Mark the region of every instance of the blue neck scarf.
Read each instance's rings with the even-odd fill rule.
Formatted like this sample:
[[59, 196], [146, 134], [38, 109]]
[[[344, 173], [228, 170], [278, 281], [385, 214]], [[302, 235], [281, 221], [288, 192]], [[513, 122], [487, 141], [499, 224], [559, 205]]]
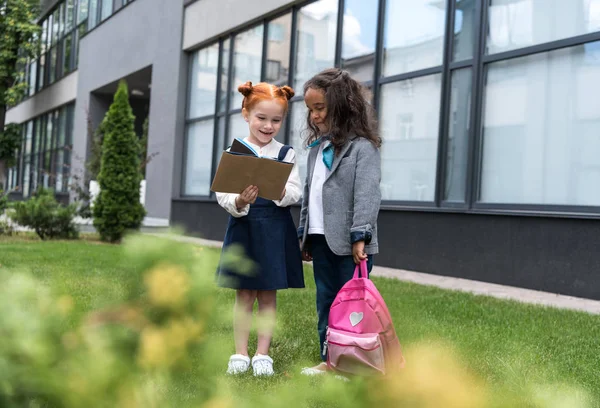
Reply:
[[[331, 143], [323, 149], [323, 161], [328, 170], [331, 170], [334, 158], [334, 149]], [[323, 142], [329, 140], [329, 136], [323, 136], [312, 143], [307, 147], [311, 148], [319, 145]]]

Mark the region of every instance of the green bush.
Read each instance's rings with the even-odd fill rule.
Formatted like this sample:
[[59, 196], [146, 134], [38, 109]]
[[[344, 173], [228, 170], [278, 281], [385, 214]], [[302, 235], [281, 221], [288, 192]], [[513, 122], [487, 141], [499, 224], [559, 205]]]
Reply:
[[140, 202], [140, 184], [142, 177], [140, 170], [140, 146], [134, 130], [134, 116], [128, 98], [128, 89], [126, 84], [123, 80], [119, 86], [102, 126], [104, 137], [102, 148], [101, 170], [98, 176], [100, 192], [94, 203], [93, 210], [93, 222], [102, 240], [113, 242], [120, 241], [126, 231], [139, 229], [145, 214], [145, 210]]
[[60, 239], [74, 239], [78, 237], [78, 231], [74, 223], [74, 218], [76, 211], [76, 206], [73, 204], [64, 206], [57, 202], [52, 191], [48, 190], [42, 189], [27, 201], [17, 202], [12, 205], [13, 211], [9, 211], [10, 218], [21, 226], [32, 228], [42, 240], [59, 238]]
[[8, 205], [8, 202], [7, 193], [6, 193], [2, 190], [0, 190], [0, 215], [2, 215], [6, 209]]
[[4, 220], [0, 220], [0, 236], [12, 236], [14, 232], [13, 226], [8, 223], [8, 222]]

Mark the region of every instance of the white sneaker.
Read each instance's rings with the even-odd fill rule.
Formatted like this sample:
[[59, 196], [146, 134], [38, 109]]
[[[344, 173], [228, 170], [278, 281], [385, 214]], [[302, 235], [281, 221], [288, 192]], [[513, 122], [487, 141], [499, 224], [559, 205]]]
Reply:
[[273, 359], [267, 355], [263, 355], [257, 354], [252, 359], [252, 365], [254, 376], [270, 376], [274, 375], [273, 364]]
[[326, 363], [322, 363], [318, 365], [313, 367], [306, 367], [301, 370], [301, 374], [304, 375], [310, 376], [321, 375], [326, 374], [328, 368]]
[[235, 354], [230, 357], [228, 364], [227, 374], [232, 375], [241, 374], [249, 370], [250, 362], [250, 358], [247, 356], [239, 354]]

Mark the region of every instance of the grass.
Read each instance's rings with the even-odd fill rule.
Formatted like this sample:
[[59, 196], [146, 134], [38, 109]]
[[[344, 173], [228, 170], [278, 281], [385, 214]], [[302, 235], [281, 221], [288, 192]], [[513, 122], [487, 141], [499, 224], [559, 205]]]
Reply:
[[[405, 352], [409, 355], [419, 345], [440, 343], [450, 347], [462, 363], [486, 382], [515, 392], [533, 383], [547, 384], [564, 383], [581, 388], [600, 402], [600, 317], [583, 313], [542, 307], [455, 292], [382, 278], [374, 278], [375, 283], [386, 301]], [[72, 295], [76, 305], [72, 323], [91, 310], [109, 305], [123, 289], [122, 278], [130, 269], [122, 260], [122, 249], [118, 246], [98, 243], [93, 237], [71, 242], [40, 242], [29, 235], [0, 239], [0, 268], [27, 270], [58, 292]], [[281, 291], [278, 298], [278, 323], [271, 351], [278, 374], [272, 379], [257, 379], [247, 375], [229, 380], [240, 396], [269, 390], [297, 375], [297, 364], [318, 362], [314, 284], [311, 267], [304, 270], [307, 289]], [[211, 329], [213, 335], [233, 350], [232, 329], [226, 318]], [[228, 315], [233, 303], [232, 291], [219, 290], [219, 314]], [[223, 372], [229, 355], [222, 355]], [[201, 356], [196, 356], [196, 364], [202, 364]], [[253, 333], [250, 345], [257, 343]], [[217, 250], [204, 248], [208, 252]]]

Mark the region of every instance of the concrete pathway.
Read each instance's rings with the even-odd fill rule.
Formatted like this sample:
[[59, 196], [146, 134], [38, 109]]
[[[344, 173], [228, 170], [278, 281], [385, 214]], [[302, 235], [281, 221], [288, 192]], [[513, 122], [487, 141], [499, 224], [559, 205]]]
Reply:
[[[600, 314], [600, 301], [514, 287], [465, 279], [390, 268], [374, 265], [372, 275], [381, 277], [397, 279], [403, 281], [432, 286], [445, 289], [472, 293], [478, 295], [483, 295], [501, 299], [507, 299], [527, 303], [564, 309], [582, 311], [594, 314]], [[223, 242], [218, 241], [212, 241], [194, 237], [159, 233], [152, 233], [151, 235], [169, 237], [176, 240], [204, 246], [220, 248]]]

